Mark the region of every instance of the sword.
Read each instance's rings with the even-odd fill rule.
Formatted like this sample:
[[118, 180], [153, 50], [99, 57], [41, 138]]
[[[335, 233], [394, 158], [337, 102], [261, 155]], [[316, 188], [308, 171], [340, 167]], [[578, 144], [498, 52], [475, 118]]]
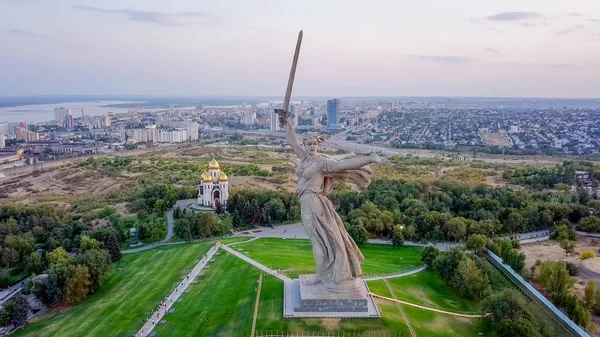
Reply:
[[[303, 31], [301, 30], [298, 35], [297, 42], [294, 55], [289, 77], [285, 96], [283, 105], [283, 109], [275, 109], [275, 113], [284, 118], [289, 118], [293, 115], [288, 111], [291, 98], [291, 95], [297, 66], [301, 44], [303, 35]], [[280, 123], [280, 125], [284, 125]]]

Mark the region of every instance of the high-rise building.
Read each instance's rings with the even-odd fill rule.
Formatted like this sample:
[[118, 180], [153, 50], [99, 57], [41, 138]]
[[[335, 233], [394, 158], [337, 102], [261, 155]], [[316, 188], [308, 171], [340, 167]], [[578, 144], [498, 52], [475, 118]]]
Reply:
[[87, 109], [86, 107], [82, 107], [81, 110], [81, 116], [82, 118], [87, 116]]
[[55, 108], [54, 111], [54, 120], [64, 122], [65, 120], [65, 116], [70, 113], [69, 109], [65, 108]]
[[196, 122], [188, 121], [185, 123], [185, 127], [187, 134], [187, 140], [193, 141], [197, 141], [199, 138], [199, 124]]
[[69, 110], [66, 116], [65, 114], [64, 120], [65, 124], [65, 128], [70, 129], [74, 127], [73, 117], [70, 113], [70, 111]]
[[249, 112], [245, 112], [243, 116], [242, 123], [245, 125], [253, 125], [256, 123], [257, 115], [256, 117], [256, 112], [252, 111], [247, 111]]
[[4, 134], [0, 132], [0, 148], [4, 148], [5, 146], [5, 138]]
[[290, 106], [290, 113], [292, 114], [291, 121], [293, 127], [297, 127], [298, 126], [299, 118], [299, 110], [297, 105], [294, 104]]
[[102, 126], [105, 128], [110, 128], [112, 123], [111, 121], [111, 117], [107, 115], [103, 115], [102, 118]]
[[40, 139], [40, 134], [36, 132], [29, 131], [24, 127], [17, 127], [15, 131], [16, 131], [16, 139], [18, 140], [22, 140], [26, 142], [38, 140]]
[[329, 128], [334, 124], [338, 124], [339, 118], [339, 109], [340, 109], [339, 105], [340, 101], [337, 99], [327, 100], [327, 127]]
[[279, 131], [279, 127], [280, 127], [278, 115], [276, 114], [274, 110], [272, 110], [271, 113], [271, 122], [270, 120], [271, 125], [270, 130], [273, 131]]
[[0, 123], [0, 134], [6, 135], [10, 135], [9, 129], [10, 127], [11, 126], [7, 123]]

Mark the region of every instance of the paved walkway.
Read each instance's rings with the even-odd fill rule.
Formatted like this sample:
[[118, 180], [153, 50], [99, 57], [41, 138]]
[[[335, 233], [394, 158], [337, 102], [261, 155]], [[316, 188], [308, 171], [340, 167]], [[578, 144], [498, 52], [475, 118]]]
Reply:
[[363, 277], [364, 281], [384, 280], [386, 279], [402, 277], [410, 275], [415, 274], [424, 270], [428, 267], [424, 265], [421, 266], [407, 271], [406, 271], [384, 275], [369, 277]]
[[216, 242], [207, 253], [186, 276], [171, 294], [160, 304], [158, 308], [151, 316], [144, 325], [134, 336], [137, 337], [144, 337], [149, 335], [154, 328], [162, 319], [166, 315], [173, 304], [194, 280], [199, 273], [206, 265], [218, 250], [221, 246], [221, 242]]
[[369, 295], [382, 299], [414, 307], [434, 312], [460, 317], [469, 318], [480, 318], [488, 315], [476, 314], [466, 314], [453, 312], [432, 308], [419, 305], [392, 298], [386, 297], [379, 295], [370, 292]]
[[269, 268], [258, 262], [231, 248], [227, 246], [221, 246], [220, 248], [233, 255], [252, 265], [265, 272], [276, 277], [284, 282], [288, 281], [292, 281], [291, 279], [284, 275], [277, 273], [277, 271]]

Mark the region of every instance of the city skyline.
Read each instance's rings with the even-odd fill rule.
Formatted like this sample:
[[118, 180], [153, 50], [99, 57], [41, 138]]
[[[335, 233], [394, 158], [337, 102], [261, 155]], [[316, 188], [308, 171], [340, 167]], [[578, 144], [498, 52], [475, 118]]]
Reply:
[[152, 0], [141, 3], [116, 1], [57, 1], [53, 2], [0, 0], [0, 36], [7, 46], [0, 59], [4, 69], [0, 91], [3, 95], [76, 94], [274, 96], [283, 95], [296, 34], [299, 29], [304, 29], [305, 36], [293, 96], [343, 97], [347, 96], [454, 96], [595, 98], [600, 84], [600, 63], [594, 59], [600, 52], [600, 4], [590, 1], [574, 3], [533, 0], [525, 4], [512, 0], [492, 4], [463, 0], [447, 4], [428, 1], [417, 3], [382, 1], [369, 5], [333, 1], [325, 3], [306, 1], [301, 3], [260, 1], [233, 3], [179, 1], [175, 5]]

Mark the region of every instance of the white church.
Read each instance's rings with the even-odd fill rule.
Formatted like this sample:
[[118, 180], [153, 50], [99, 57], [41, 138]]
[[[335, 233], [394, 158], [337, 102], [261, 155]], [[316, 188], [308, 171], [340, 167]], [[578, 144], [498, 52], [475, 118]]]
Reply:
[[213, 158], [209, 164], [208, 171], [203, 171], [201, 178], [202, 179], [199, 188], [198, 200], [197, 202], [199, 206], [216, 208], [215, 207], [219, 204], [226, 206], [229, 195], [228, 182], [228, 178], [226, 174], [221, 171], [219, 163]]

